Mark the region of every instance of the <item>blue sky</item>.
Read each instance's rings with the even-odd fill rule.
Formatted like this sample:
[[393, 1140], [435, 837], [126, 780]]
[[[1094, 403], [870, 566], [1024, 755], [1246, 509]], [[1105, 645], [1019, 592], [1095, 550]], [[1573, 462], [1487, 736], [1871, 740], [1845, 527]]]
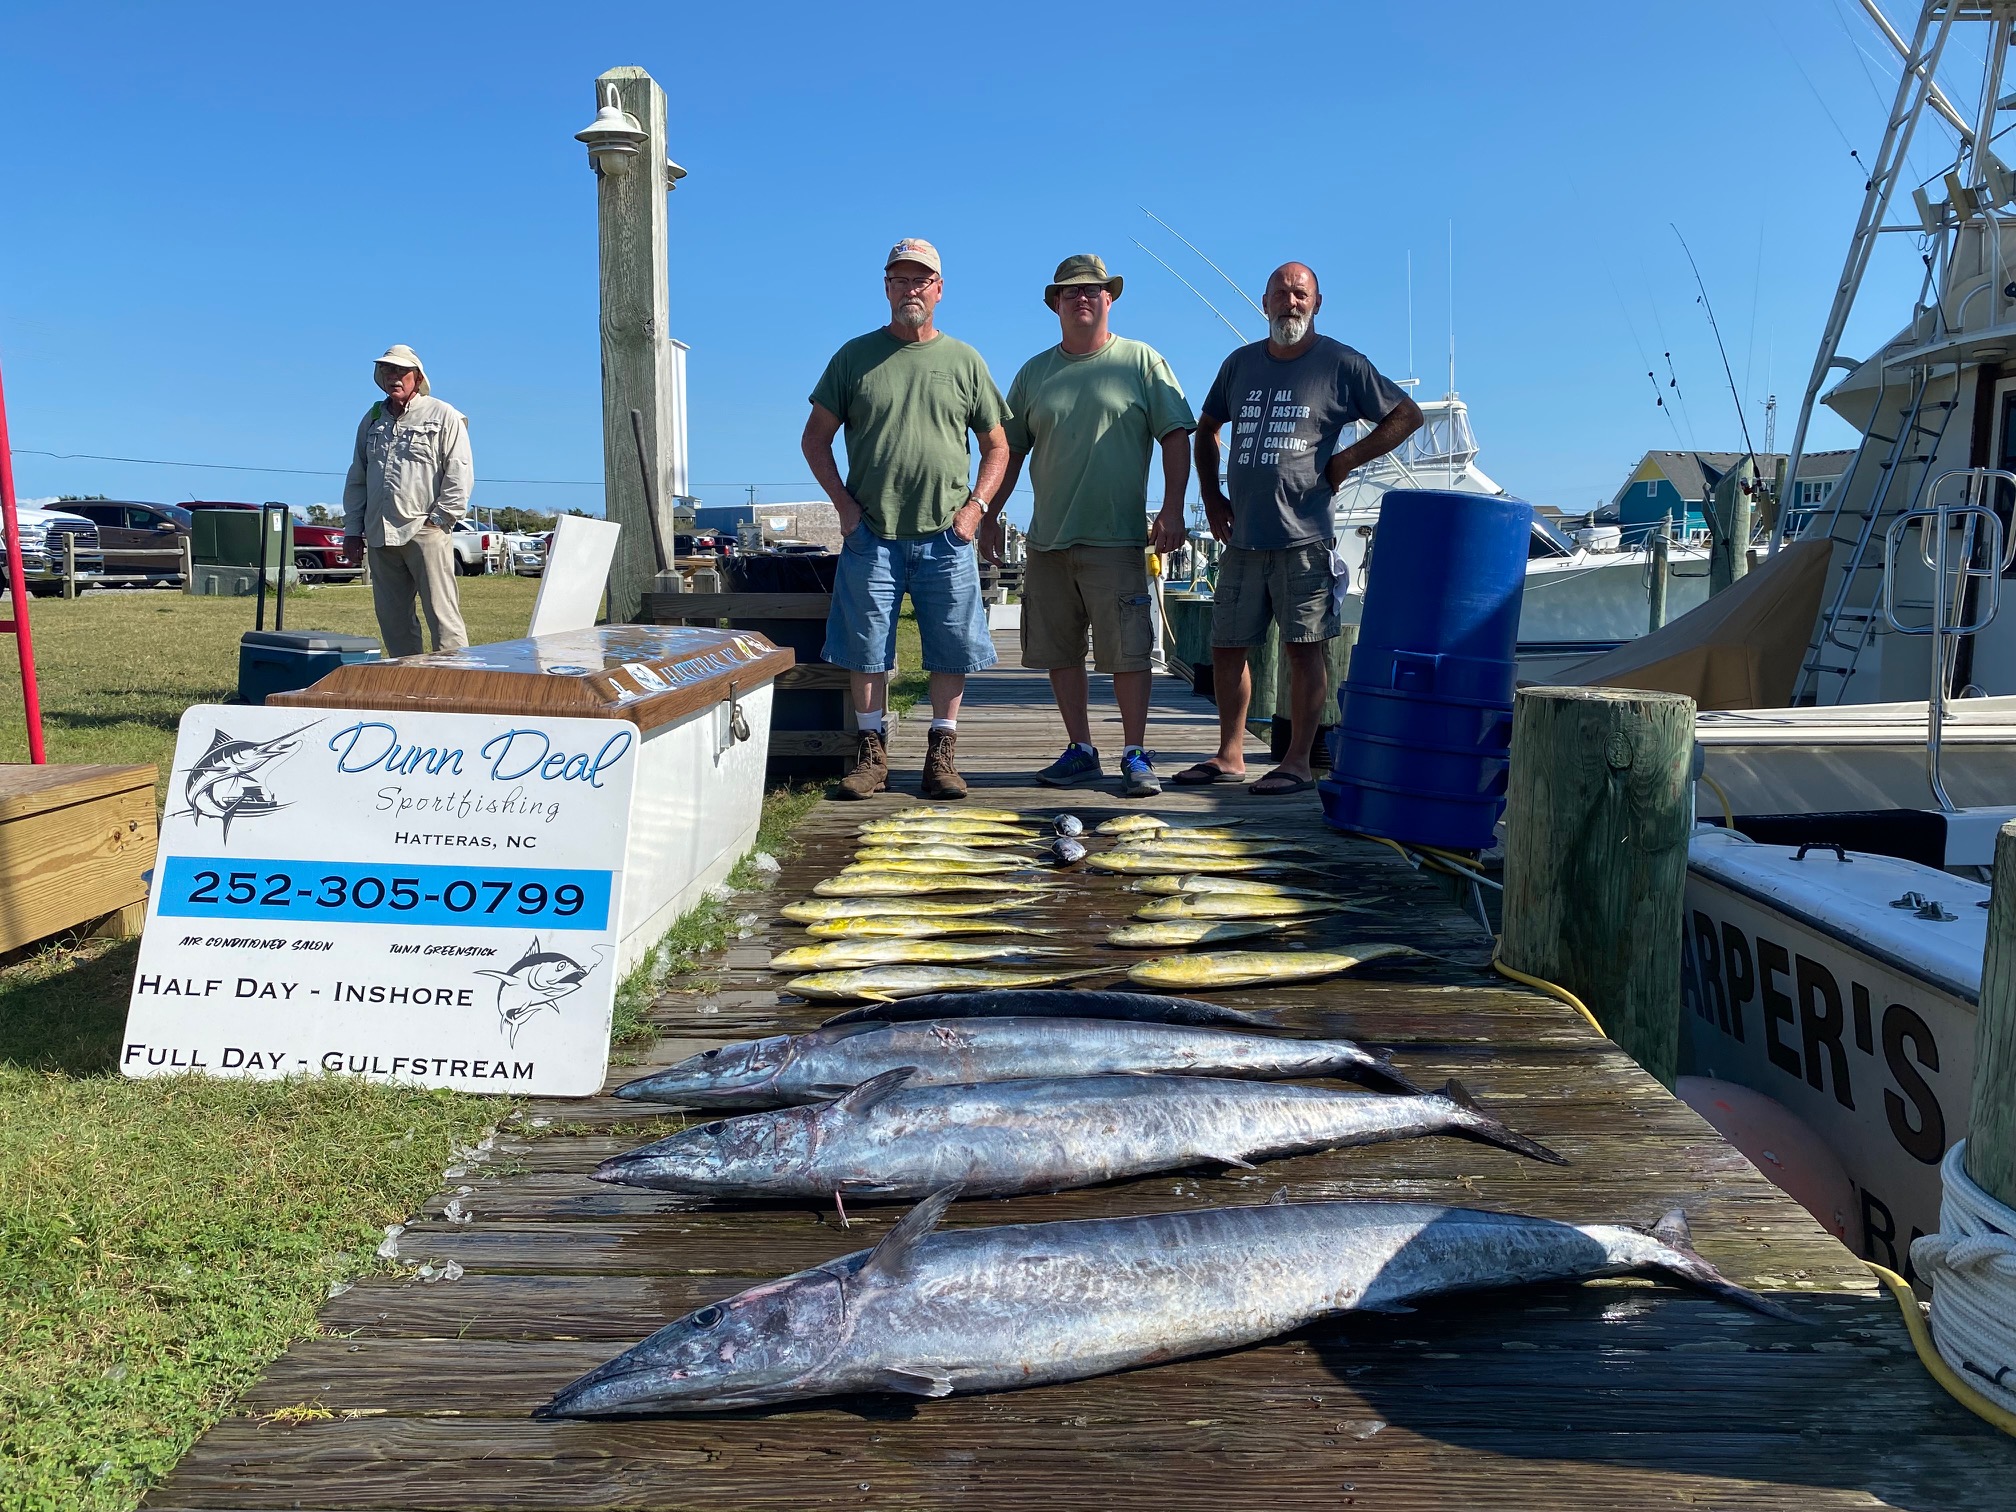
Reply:
[[[339, 478], [50, 459], [48, 451], [340, 472], [378, 350], [404, 340], [424, 354], [438, 394], [471, 415], [481, 503], [601, 508], [594, 181], [573, 134], [593, 116], [593, 76], [617, 63], [646, 66], [670, 93], [672, 153], [692, 174], [672, 198], [672, 332], [690, 344], [691, 476], [706, 502], [816, 497], [796, 447], [807, 393], [834, 346], [882, 321], [879, 256], [901, 234], [932, 238], [948, 261], [941, 327], [979, 347], [1004, 390], [1020, 362], [1057, 338], [1039, 290], [1064, 254], [1098, 250], [1128, 281], [1114, 327], [1161, 349], [1198, 399], [1234, 337], [1131, 239], [1147, 243], [1255, 337], [1261, 324], [1222, 281], [1137, 207], [1154, 209], [1256, 295], [1268, 269], [1293, 256], [1318, 268], [1327, 301], [1318, 324], [1399, 377], [1408, 371], [1407, 257], [1412, 253], [1414, 366], [1428, 395], [1446, 386], [1451, 222], [1457, 386], [1471, 406], [1486, 471], [1526, 498], [1581, 510], [1609, 497], [1647, 447], [1740, 448], [1735, 407], [1673, 225], [1685, 234], [1705, 278], [1757, 445], [1766, 391], [1779, 394], [1784, 446], [1863, 187], [1846, 141], [1872, 159], [1896, 69], [1853, 0], [1696, 0], [1685, 6], [1554, 4], [1103, 5], [1087, 9], [798, 6], [282, 6], [15, 4], [0, 39], [0, 346], [21, 495], [330, 500]], [[1910, 238], [1889, 238], [1847, 349], [1859, 355], [1901, 323], [1916, 284]], [[1662, 414], [1645, 373], [1670, 350], [1685, 408]], [[1845, 444], [1836, 422], [1816, 428], [1814, 444]], [[1945, 136], [1914, 154], [1931, 173]]]

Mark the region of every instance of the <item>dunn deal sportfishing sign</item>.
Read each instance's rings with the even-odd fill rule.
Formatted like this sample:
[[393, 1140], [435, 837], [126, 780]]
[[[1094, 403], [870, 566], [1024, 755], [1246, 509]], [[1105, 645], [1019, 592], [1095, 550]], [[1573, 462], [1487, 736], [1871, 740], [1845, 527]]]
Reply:
[[266, 1078], [327, 1072], [469, 1091], [588, 1096], [605, 1075], [625, 849], [639, 733], [625, 721], [525, 716], [194, 706], [182, 719], [120, 1065], [133, 1077], [195, 1071]]

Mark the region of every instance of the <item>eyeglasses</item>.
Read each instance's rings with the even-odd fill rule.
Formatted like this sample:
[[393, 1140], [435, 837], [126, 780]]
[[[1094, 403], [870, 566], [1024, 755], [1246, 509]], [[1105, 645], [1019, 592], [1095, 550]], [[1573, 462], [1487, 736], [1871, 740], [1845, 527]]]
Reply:
[[921, 290], [936, 282], [939, 276], [935, 273], [919, 277], [912, 277], [893, 275], [885, 275], [885, 283], [893, 288], [913, 290]]
[[1096, 302], [1098, 296], [1106, 291], [1104, 285], [1096, 284], [1064, 285], [1059, 291], [1059, 300], [1080, 299]]

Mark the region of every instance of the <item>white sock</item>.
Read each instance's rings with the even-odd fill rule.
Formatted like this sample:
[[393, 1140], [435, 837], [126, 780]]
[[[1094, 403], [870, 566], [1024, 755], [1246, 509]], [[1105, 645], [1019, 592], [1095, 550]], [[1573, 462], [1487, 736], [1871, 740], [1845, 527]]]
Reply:
[[857, 730], [883, 733], [885, 717], [883, 712], [864, 713], [856, 711]]
[[944, 731], [949, 732], [955, 732], [957, 727], [957, 719], [934, 717], [931, 722], [929, 727], [932, 732]]

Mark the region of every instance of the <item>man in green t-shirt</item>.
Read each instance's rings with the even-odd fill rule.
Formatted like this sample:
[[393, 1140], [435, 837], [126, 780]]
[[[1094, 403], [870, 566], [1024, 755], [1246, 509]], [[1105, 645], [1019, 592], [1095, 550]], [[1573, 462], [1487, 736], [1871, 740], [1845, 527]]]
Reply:
[[[1183, 499], [1190, 473], [1188, 438], [1196, 420], [1166, 361], [1151, 346], [1110, 333], [1110, 309], [1124, 287], [1097, 255], [1081, 254], [1062, 262], [1043, 296], [1060, 320], [1061, 342], [1027, 361], [1011, 384], [1006, 432], [1011, 461], [987, 513], [985, 545], [991, 560], [999, 561], [1002, 510], [1027, 457], [1034, 498], [1020, 622], [1023, 666], [1046, 671], [1071, 744], [1037, 779], [1050, 786], [1072, 786], [1099, 780], [1104, 775], [1090, 731], [1086, 661], [1088, 631], [1097, 670], [1111, 674], [1122, 725], [1121, 790], [1131, 798], [1158, 794], [1162, 788], [1144, 746], [1155, 635], [1144, 536], [1158, 553], [1174, 552], [1184, 541]], [[1158, 446], [1163, 463], [1164, 501], [1150, 534], [1145, 528], [1148, 470]]]
[[[1007, 467], [1006, 406], [977, 350], [935, 330], [934, 317], [943, 289], [940, 255], [930, 242], [908, 237], [894, 244], [885, 262], [885, 289], [892, 317], [885, 327], [847, 342], [831, 359], [810, 397], [812, 408], [800, 445], [814, 476], [835, 506], [844, 535], [822, 659], [849, 669], [858, 736], [856, 765], [838, 785], [838, 797], [859, 799], [886, 788], [888, 772], [884, 717], [888, 673], [894, 668], [899, 608], [906, 590], [916, 612], [933, 711], [921, 791], [930, 798], [964, 798], [967, 786], [956, 770], [956, 723], [967, 674], [995, 664], [973, 543], [986, 505]], [[834, 461], [831, 442], [845, 428], [847, 473], [844, 482]], [[979, 474], [969, 483], [968, 431], [978, 440]]]

